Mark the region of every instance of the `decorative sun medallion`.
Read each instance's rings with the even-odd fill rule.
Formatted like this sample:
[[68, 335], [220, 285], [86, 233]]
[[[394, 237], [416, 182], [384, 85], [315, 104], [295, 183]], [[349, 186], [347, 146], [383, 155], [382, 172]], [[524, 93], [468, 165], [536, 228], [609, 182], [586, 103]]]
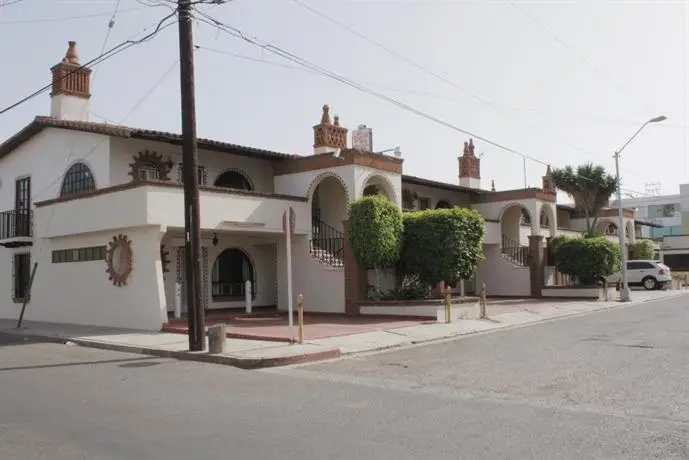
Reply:
[[160, 247], [160, 256], [162, 267], [163, 274], [167, 273], [169, 272], [169, 268], [168, 268], [170, 261], [168, 257], [170, 253], [167, 249], [166, 251], [165, 245], [161, 244]]
[[113, 238], [109, 245], [106, 257], [106, 271], [109, 275], [109, 280], [116, 286], [120, 287], [125, 285], [132, 271], [133, 253], [130, 240], [124, 235], [118, 235]]
[[173, 165], [171, 160], [164, 160], [162, 155], [153, 151], [145, 150], [140, 152], [133, 158], [134, 162], [129, 164], [130, 168], [129, 176], [130, 174], [133, 180], [154, 181], [166, 181], [170, 180], [169, 175]]

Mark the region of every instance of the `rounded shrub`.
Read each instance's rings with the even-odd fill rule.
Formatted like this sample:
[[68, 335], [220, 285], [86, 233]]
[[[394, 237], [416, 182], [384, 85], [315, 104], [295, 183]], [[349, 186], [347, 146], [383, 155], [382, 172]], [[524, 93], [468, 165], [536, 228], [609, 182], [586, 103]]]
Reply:
[[484, 259], [483, 242], [485, 231], [485, 220], [476, 210], [456, 207], [454, 208], [404, 213], [404, 236], [402, 248], [402, 265], [407, 273], [416, 274], [424, 282], [433, 286], [442, 281], [453, 284], [460, 279], [471, 279], [478, 265]]
[[655, 254], [655, 248], [653, 243], [649, 240], [641, 240], [634, 243], [631, 248], [631, 258], [635, 260], [650, 260], [654, 258]]
[[403, 228], [402, 213], [396, 205], [385, 197], [380, 195], [374, 195], [361, 198], [352, 203], [349, 213], [348, 241], [355, 257], [359, 263], [367, 267], [383, 268], [392, 267], [396, 264], [400, 256]]
[[591, 237], [587, 238], [576, 238], [568, 239], [560, 243], [555, 250], [555, 262], [559, 271], [572, 277], [579, 283], [585, 285], [594, 285], [600, 278], [612, 275], [620, 270], [620, 249], [619, 244], [613, 242], [604, 237]]

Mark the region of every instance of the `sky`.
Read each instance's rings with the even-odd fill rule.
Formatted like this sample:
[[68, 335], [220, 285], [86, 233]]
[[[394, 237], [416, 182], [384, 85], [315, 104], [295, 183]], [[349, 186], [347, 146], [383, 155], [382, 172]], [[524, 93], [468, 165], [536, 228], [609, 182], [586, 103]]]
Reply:
[[[622, 190], [642, 197], [655, 182], [664, 194], [678, 193], [678, 184], [689, 182], [688, 62], [689, 50], [689, 0], [612, 1], [600, 0], [540, 1], [499, 0], [233, 0], [221, 5], [200, 5], [194, 32], [198, 136], [305, 156], [313, 151], [313, 125], [319, 122], [323, 103], [351, 130], [364, 123], [373, 129], [374, 151], [401, 147], [405, 174], [458, 184], [457, 158], [466, 140], [475, 135], [476, 152], [482, 154], [482, 186], [488, 189], [493, 179], [497, 191], [539, 185], [548, 163], [555, 168], [592, 162], [615, 172], [613, 155], [647, 119], [665, 114], [666, 122], [647, 126], [621, 154]], [[127, 40], [142, 37], [170, 12], [170, 0], [0, 0], [0, 60], [3, 64], [0, 110], [50, 83], [50, 68], [64, 56], [68, 40], [77, 41], [82, 64]], [[177, 25], [173, 23], [147, 42], [128, 48], [93, 67], [91, 119], [150, 129], [181, 132]], [[0, 140], [6, 139], [39, 115], [49, 115], [49, 97], [46, 92], [0, 116]], [[355, 84], [356, 88], [272, 53], [270, 45]], [[204, 21], [209, 17], [234, 29], [259, 46]]]

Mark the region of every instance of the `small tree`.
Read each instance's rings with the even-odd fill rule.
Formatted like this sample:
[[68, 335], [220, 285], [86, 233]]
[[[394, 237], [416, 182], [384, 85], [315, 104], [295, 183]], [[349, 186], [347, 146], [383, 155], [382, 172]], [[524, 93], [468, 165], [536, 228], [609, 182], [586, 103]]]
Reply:
[[609, 276], [620, 270], [620, 248], [618, 244], [611, 241], [604, 237], [590, 237], [588, 238], [575, 238], [569, 239], [559, 244], [555, 253], [556, 266], [561, 272], [570, 276], [582, 285], [594, 285], [600, 278]]
[[655, 252], [655, 248], [653, 243], [649, 240], [640, 240], [633, 244], [631, 248], [631, 258], [635, 260], [649, 260], [654, 258]]
[[485, 222], [482, 216], [474, 209], [456, 208], [404, 213], [404, 234], [402, 254], [402, 263], [406, 272], [417, 274], [422, 281], [433, 286], [442, 281], [454, 283], [460, 279], [470, 279], [484, 256], [483, 243], [485, 231]]
[[605, 168], [588, 163], [577, 167], [576, 171], [570, 166], [552, 171], [552, 178], [557, 188], [568, 194], [574, 201], [575, 207], [583, 213], [586, 221], [586, 235], [590, 236], [594, 234], [600, 210], [608, 204], [611, 195], [617, 191], [618, 183], [616, 178], [606, 172]]
[[380, 268], [391, 267], [399, 260], [401, 247], [403, 229], [402, 214], [399, 208], [387, 198], [381, 195], [371, 195], [359, 199], [352, 203], [349, 214], [348, 241], [355, 257], [359, 263], [367, 267], [373, 267], [376, 271], [376, 289], [380, 288], [379, 275]]

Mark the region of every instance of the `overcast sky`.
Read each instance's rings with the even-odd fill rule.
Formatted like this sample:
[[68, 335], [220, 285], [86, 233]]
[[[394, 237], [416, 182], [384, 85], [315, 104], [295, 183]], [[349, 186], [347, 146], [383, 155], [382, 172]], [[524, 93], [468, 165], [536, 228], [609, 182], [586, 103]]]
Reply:
[[[437, 120], [432, 120], [300, 66], [200, 21], [195, 29], [198, 131], [200, 136], [291, 153], [308, 154], [313, 150], [312, 126], [319, 121], [321, 106], [327, 103], [348, 129], [364, 123], [373, 128], [376, 151], [401, 146], [405, 173], [453, 183], [458, 182], [457, 158], [469, 132], [526, 156], [527, 185], [539, 186], [547, 162], [556, 167], [594, 161], [614, 172], [613, 153], [649, 118], [665, 114], [667, 122], [650, 126], [622, 153], [623, 189], [644, 193], [647, 183], [661, 182], [663, 193], [678, 193], [678, 184], [689, 182], [687, 101], [689, 1], [590, 1], [299, 0], [234, 0], [223, 5], [199, 7], [206, 14], [264, 44], [270, 44]], [[0, 61], [3, 65], [0, 105], [2, 109], [50, 82], [49, 68], [63, 57], [68, 40], [77, 40], [82, 64], [128, 39], [141, 36], [170, 11], [165, 0], [77, 1], [41, 0], [0, 0]], [[152, 129], [180, 131], [178, 45], [177, 28], [175, 24], [159, 33], [152, 41], [129, 49], [94, 67], [92, 118]], [[477, 152], [483, 153], [482, 178], [485, 189], [493, 178], [498, 190], [524, 186], [523, 156], [476, 139]], [[37, 115], [49, 114], [49, 96], [44, 94], [0, 116], [0, 139], [6, 139]], [[106, 34], [117, 5], [112, 32]]]

